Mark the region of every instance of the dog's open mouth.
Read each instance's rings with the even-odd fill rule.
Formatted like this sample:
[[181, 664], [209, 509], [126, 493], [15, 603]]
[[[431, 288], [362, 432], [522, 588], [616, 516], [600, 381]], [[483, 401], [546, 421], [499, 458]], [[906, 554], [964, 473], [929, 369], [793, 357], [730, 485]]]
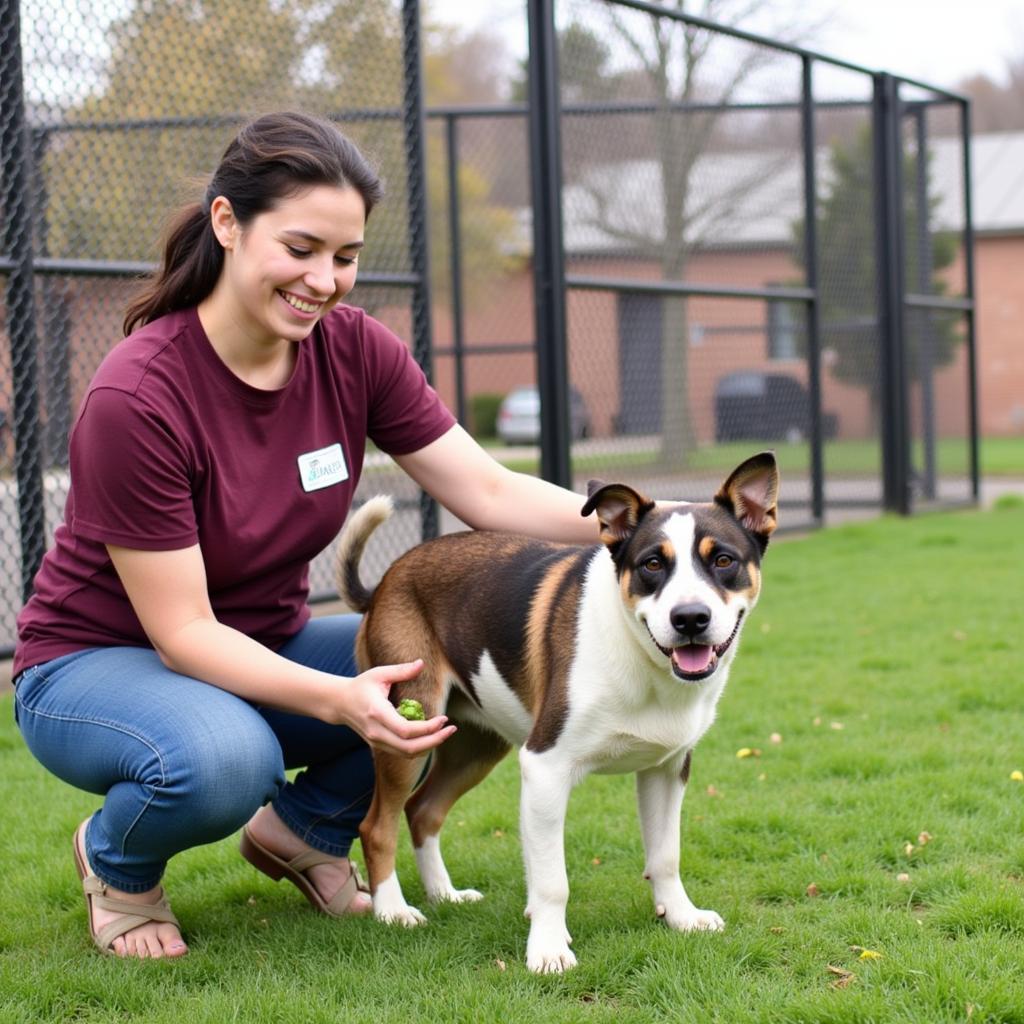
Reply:
[[738, 634], [743, 617], [741, 610], [731, 635], [722, 643], [713, 645], [709, 644], [690, 643], [670, 649], [664, 647], [651, 636], [655, 644], [664, 655], [669, 658], [676, 677], [686, 681], [700, 681], [712, 675], [717, 668], [719, 659], [729, 648]]

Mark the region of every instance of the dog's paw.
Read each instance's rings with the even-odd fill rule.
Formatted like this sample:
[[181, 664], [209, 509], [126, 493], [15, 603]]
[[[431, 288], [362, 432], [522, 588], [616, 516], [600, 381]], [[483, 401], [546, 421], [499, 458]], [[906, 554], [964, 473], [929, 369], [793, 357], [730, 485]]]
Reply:
[[377, 920], [382, 922], [386, 925], [400, 925], [404, 928], [414, 928], [418, 925], [425, 925], [428, 921], [419, 910], [402, 899], [389, 898], [387, 894], [378, 890], [374, 895], [374, 915]]
[[459, 890], [452, 888], [435, 891], [429, 893], [429, 898], [432, 902], [439, 903], [443, 902], [460, 903], [477, 902], [484, 898], [482, 893], [474, 889], [465, 889]]
[[526, 964], [529, 970], [535, 973], [545, 974], [562, 973], [575, 967], [577, 963], [576, 957], [566, 944], [552, 948], [535, 950], [528, 947]]
[[576, 966], [577, 961], [569, 946], [573, 940], [563, 922], [550, 921], [547, 927], [538, 927], [535, 917], [527, 909], [527, 917], [535, 918], [527, 942], [527, 968], [535, 973], [561, 973]]
[[409, 928], [427, 924], [427, 918], [415, 907], [407, 905], [402, 907], [374, 909], [374, 915], [377, 920], [390, 925], [399, 925]]
[[656, 913], [659, 918], [663, 919], [668, 926], [678, 931], [722, 931], [725, 927], [725, 922], [719, 914], [713, 911], [700, 909], [693, 906], [671, 910], [665, 906], [658, 904], [656, 908]]

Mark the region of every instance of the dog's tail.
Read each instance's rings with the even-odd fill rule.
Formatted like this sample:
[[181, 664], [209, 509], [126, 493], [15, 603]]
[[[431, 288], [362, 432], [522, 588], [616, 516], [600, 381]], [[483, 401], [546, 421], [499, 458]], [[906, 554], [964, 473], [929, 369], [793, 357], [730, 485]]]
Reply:
[[385, 495], [377, 495], [366, 502], [348, 518], [338, 544], [335, 563], [337, 588], [340, 596], [351, 609], [358, 612], [366, 612], [374, 591], [364, 586], [359, 576], [359, 565], [367, 542], [373, 531], [392, 515], [394, 508], [392, 499]]

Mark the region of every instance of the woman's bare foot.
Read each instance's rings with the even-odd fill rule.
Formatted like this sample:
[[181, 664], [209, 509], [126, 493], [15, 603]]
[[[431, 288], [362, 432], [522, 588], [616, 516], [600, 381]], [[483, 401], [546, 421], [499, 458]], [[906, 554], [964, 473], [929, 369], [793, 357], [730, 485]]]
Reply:
[[[285, 825], [269, 804], [260, 809], [248, 823], [247, 828], [254, 839], [276, 856], [284, 860], [289, 860], [312, 849]], [[352, 862], [347, 858], [338, 858], [330, 863], [316, 864], [306, 869], [305, 874], [323, 901], [327, 904], [348, 881], [352, 873]], [[372, 910], [372, 900], [366, 892], [357, 891], [348, 905], [347, 913], [357, 915], [364, 914]]]
[[[111, 947], [117, 956], [144, 958], [178, 957], [186, 954], [188, 949], [178, 928], [174, 924], [153, 922], [135, 928], [114, 940]], [[128, 903], [157, 904], [163, 897], [162, 887], [157, 887], [145, 893], [137, 894], [125, 893], [108, 886], [107, 895], [112, 899], [122, 900]], [[93, 913], [94, 930], [98, 934], [106, 924], [122, 915], [94, 906]]]
[[[125, 917], [127, 911], [115, 911], [103, 906], [105, 899], [147, 907], [159, 906], [165, 897], [160, 886], [142, 893], [129, 893], [101, 883], [93, 873], [85, 852], [83, 825], [75, 836], [76, 851], [80, 874], [84, 871], [95, 887], [95, 892], [86, 891], [89, 908], [90, 927], [95, 940], [106, 926]], [[165, 921], [152, 921], [132, 929], [113, 939], [108, 948], [116, 955], [123, 957], [147, 958], [178, 957], [186, 954], [188, 949], [176, 924]]]

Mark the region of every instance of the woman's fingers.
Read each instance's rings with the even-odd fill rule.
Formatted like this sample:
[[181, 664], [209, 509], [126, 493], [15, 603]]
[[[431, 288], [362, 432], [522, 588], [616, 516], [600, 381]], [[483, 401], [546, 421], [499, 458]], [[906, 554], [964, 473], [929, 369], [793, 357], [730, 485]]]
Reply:
[[412, 662], [380, 666], [369, 670], [356, 678], [371, 681], [376, 689], [376, 698], [368, 712], [372, 722], [363, 734], [370, 744], [406, 756], [416, 756], [441, 744], [454, 733], [456, 727], [448, 723], [446, 716], [438, 715], [426, 720], [408, 720], [399, 714], [388, 698], [392, 684], [413, 680], [423, 668], [423, 661], [418, 659]]

